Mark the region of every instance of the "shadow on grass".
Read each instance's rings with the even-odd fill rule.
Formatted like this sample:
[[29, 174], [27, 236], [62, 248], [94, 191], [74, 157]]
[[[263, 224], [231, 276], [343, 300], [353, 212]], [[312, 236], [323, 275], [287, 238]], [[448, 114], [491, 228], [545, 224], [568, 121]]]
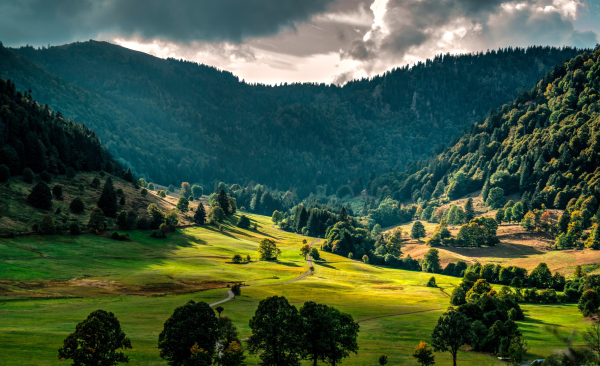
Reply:
[[315, 262], [313, 263], [323, 267], [336, 270], [339, 271], [339, 269], [328, 264], [319, 262]]
[[458, 255], [474, 258], [490, 257], [514, 259], [515, 258], [526, 258], [532, 255], [539, 255], [545, 253], [532, 246], [514, 243], [503, 242], [498, 245], [491, 247], [468, 248], [462, 247], [442, 247], [443, 249]]

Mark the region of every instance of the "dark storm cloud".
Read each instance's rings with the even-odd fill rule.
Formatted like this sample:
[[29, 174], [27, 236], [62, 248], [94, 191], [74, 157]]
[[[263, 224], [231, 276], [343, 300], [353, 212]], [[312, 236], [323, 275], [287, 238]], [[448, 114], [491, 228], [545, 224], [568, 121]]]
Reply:
[[160, 38], [182, 43], [195, 41], [212, 42], [228, 42], [239, 43], [248, 38], [274, 35], [284, 29], [294, 29], [296, 24], [308, 20], [313, 15], [326, 11], [334, 0], [233, 0], [197, 1], [175, 0], [168, 1], [156, 0], [58, 0], [54, 1], [38, 0], [2, 0], [0, 4], [0, 39], [7, 44], [13, 45], [26, 43], [41, 44], [48, 42], [61, 43], [98, 37], [100, 35], [137, 36], [145, 38]]

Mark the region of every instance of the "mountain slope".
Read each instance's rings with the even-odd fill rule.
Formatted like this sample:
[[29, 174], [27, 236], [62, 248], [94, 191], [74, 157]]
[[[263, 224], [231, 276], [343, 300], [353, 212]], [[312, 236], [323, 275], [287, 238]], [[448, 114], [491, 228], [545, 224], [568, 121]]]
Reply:
[[[600, 87], [600, 49], [579, 55], [559, 66], [543, 78], [529, 91], [520, 95], [514, 102], [490, 113], [485, 120], [473, 126], [470, 133], [464, 135], [453, 145], [437, 156], [414, 165], [405, 172], [384, 174], [367, 183], [369, 192], [382, 198], [389, 197], [399, 201], [435, 199], [445, 193], [450, 200], [484, 187], [484, 197], [492, 188], [499, 187], [506, 194], [518, 192], [524, 195], [530, 208], [540, 208], [543, 203], [546, 207], [564, 209], [571, 198], [577, 198], [577, 209], [588, 198], [594, 197], [596, 206], [600, 199], [600, 122], [600, 111], [598, 91]], [[597, 207], [587, 207], [593, 216]]]
[[[85, 42], [38, 50], [28, 47], [13, 50], [70, 84], [100, 96], [106, 105], [116, 108], [105, 115], [94, 106], [78, 110], [77, 118], [95, 128], [114, 154], [135, 167], [140, 176], [163, 183], [230, 181], [258, 181], [279, 189], [298, 188], [301, 196], [321, 184], [336, 188], [350, 180], [404, 166], [407, 162], [426, 157], [441, 145], [447, 143], [465, 127], [483, 116], [488, 110], [514, 98], [523, 86], [530, 86], [555, 64], [582, 51], [574, 49], [554, 49], [548, 48], [510, 49], [472, 55], [439, 57], [411, 68], [401, 68], [372, 79], [352, 82], [343, 87], [309, 84], [295, 84], [275, 87], [244, 84], [231, 74], [203, 65], [170, 59], [164, 60], [103, 42]], [[0, 70], [22, 87], [29, 88], [32, 82], [17, 64]], [[77, 95], [53, 98], [51, 106], [58, 108], [77, 104]], [[52, 94], [52, 86], [39, 83], [32, 90], [43, 101]]]

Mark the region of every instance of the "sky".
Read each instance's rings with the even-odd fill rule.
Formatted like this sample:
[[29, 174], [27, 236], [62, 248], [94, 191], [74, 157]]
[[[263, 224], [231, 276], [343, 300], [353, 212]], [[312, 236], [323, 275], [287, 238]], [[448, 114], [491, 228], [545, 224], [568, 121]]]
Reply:
[[0, 0], [0, 40], [5, 46], [16, 47], [28, 44], [36, 47], [62, 44], [92, 39], [106, 41], [164, 58], [169, 57], [180, 58], [210, 65], [232, 72], [245, 81], [272, 84], [296, 82], [320, 82], [342, 84], [353, 79], [372, 76], [400, 66], [431, 58], [440, 53], [461, 53], [485, 51], [501, 47], [539, 45], [593, 47], [600, 42], [600, 0], [276, 0], [169, 0]]

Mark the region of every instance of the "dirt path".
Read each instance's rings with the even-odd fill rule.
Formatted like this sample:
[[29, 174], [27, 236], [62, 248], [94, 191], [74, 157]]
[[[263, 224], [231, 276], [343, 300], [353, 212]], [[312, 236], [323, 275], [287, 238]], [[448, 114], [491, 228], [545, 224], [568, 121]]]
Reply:
[[[277, 283], [269, 284], [265, 284], [249, 286], [242, 286], [242, 288], [254, 287], [273, 286], [281, 285], [290, 283], [298, 281], [308, 276], [311, 272], [310, 268], [313, 266], [312, 262], [312, 258], [308, 254], [306, 261], [308, 265], [309, 269], [302, 275], [291, 280], [286, 281]], [[209, 306], [213, 307], [231, 300], [236, 297], [235, 296], [230, 288], [228, 291], [228, 297], [224, 299], [214, 303], [210, 304]], [[309, 243], [309, 247], [312, 248], [312, 245], [317, 243], [320, 241], [319, 239]], [[273, 226], [273, 229], [280, 230], [278, 229]]]

